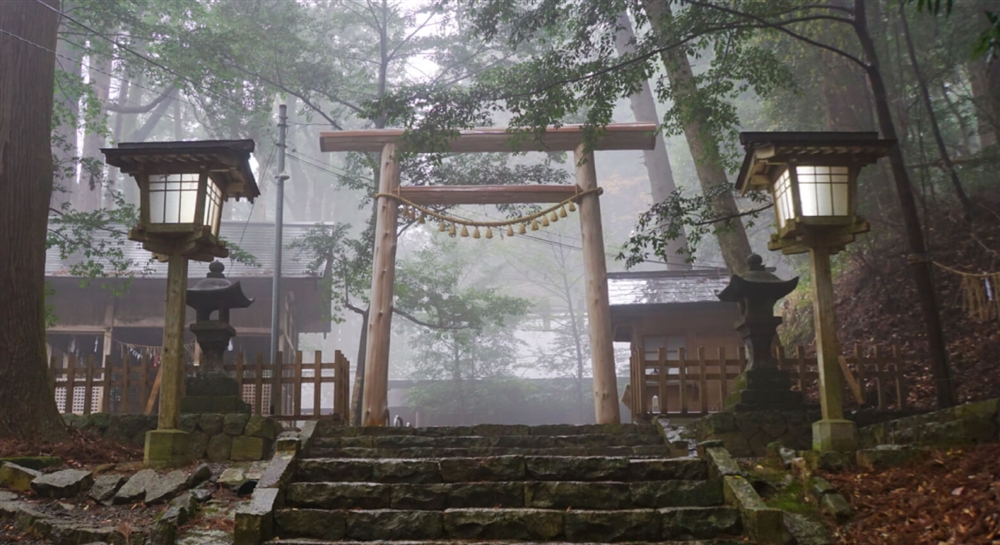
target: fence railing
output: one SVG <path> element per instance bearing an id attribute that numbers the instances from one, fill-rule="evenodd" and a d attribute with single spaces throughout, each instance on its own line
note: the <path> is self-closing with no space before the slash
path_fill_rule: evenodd
<path id="1" fill-rule="evenodd" d="M 302 351 L 296 351 L 292 362 L 279 364 L 265 363 L 261 353 L 251 362 L 241 353 L 229 364 L 223 366 L 237 381 L 242 399 L 250 405 L 253 413 L 283 420 L 310 420 L 326 414 L 337 414 L 346 419 L 349 411 L 349 360 L 339 351 L 335 351 L 333 362 L 324 362 L 322 352 L 316 351 L 312 362 L 304 362 Z M 110 354 L 102 362 L 93 356 L 81 361 L 69 355 L 66 367 L 55 357 L 50 362 L 50 378 L 58 407 L 61 412 L 87 415 L 95 412 L 122 413 L 153 413 L 158 392 L 160 366 L 148 354 L 136 361 L 114 362 Z M 198 367 L 189 363 L 185 368 L 187 375 L 195 375 Z M 280 352 L 277 361 L 283 361 Z"/>
<path id="2" fill-rule="evenodd" d="M 722 347 L 710 349 L 701 346 L 691 353 L 680 347 L 676 359 L 668 359 L 666 349 L 659 348 L 656 360 L 647 360 L 639 350 L 633 350 L 630 361 L 630 385 L 629 400 L 634 420 L 652 413 L 652 395 L 658 396 L 659 414 L 699 416 L 720 410 L 725 399 L 734 390 L 733 382 L 746 366 L 745 350 L 729 351 Z M 846 404 L 873 405 L 882 410 L 893 406 L 898 410 L 906 407 L 907 387 L 900 368 L 901 360 L 897 345 L 888 350 L 880 345 L 866 351 L 856 344 L 852 355 L 840 358 Z M 817 381 L 818 369 L 816 356 L 806 356 L 801 346 L 790 354 L 779 346 L 775 352 L 779 368 L 790 372 L 793 390 L 802 391 L 807 401 L 818 403 Z"/>

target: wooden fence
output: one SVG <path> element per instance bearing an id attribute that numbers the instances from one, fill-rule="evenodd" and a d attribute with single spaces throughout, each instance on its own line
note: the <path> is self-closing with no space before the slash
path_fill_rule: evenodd
<path id="1" fill-rule="evenodd" d="M 733 381 L 746 367 L 745 349 L 727 352 L 723 347 L 710 350 L 700 346 L 692 355 L 683 348 L 679 349 L 677 359 L 668 359 L 665 348 L 659 348 L 657 360 L 644 360 L 642 353 L 634 349 L 630 361 L 630 384 L 628 400 L 635 420 L 652 413 L 651 397 L 656 394 L 659 404 L 659 414 L 698 416 L 718 411 L 726 397 L 733 391 Z M 889 408 L 905 409 L 907 394 L 906 383 L 900 369 L 901 361 L 898 346 L 893 345 L 889 351 L 880 346 L 865 351 L 857 344 L 851 356 L 840 358 L 845 393 L 845 404 L 873 405 L 882 410 Z M 790 354 L 778 346 L 775 354 L 780 368 L 790 372 L 793 390 L 803 391 L 808 402 L 818 403 L 818 369 L 816 356 L 807 357 L 800 346 Z"/>
<path id="2" fill-rule="evenodd" d="M 276 365 L 264 362 L 264 356 L 260 353 L 252 363 L 240 352 L 234 363 L 223 366 L 237 381 L 243 400 L 249 404 L 253 413 L 283 420 L 310 420 L 326 414 L 337 414 L 346 418 L 349 411 L 349 362 L 340 351 L 335 351 L 334 362 L 323 362 L 322 352 L 315 351 L 313 362 L 303 362 L 303 352 L 296 351 L 293 362 Z M 155 406 L 159 381 L 157 365 L 146 355 L 136 364 L 130 361 L 116 366 L 109 355 L 101 365 L 93 356 L 82 363 L 71 355 L 65 368 L 55 357 L 50 362 L 50 375 L 58 408 L 62 413 L 89 414 L 96 412 L 123 413 L 152 413 Z M 189 363 L 185 371 L 190 377 L 196 373 L 197 367 Z M 304 400 L 311 401 L 309 408 L 304 408 Z"/>

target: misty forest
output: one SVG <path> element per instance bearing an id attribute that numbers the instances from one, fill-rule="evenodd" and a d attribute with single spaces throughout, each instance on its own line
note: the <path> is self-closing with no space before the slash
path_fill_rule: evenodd
<path id="1" fill-rule="evenodd" d="M 0 404 L 0 544 L 30 537 L 41 543 L 225 543 L 464 540 L 719 543 L 995 543 L 1000 537 L 1000 184 L 1000 2 L 983 0 L 0 0 Z M 47 497 L 95 509 L 88 519 Z M 352 481 L 383 488 L 362 494 Z"/>

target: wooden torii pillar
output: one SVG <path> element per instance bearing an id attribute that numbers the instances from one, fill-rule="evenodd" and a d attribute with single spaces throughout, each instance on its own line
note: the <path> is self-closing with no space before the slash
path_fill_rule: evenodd
<path id="1" fill-rule="evenodd" d="M 455 153 L 472 153 L 538 151 L 574 151 L 577 185 L 399 187 L 400 170 L 397 154 L 404 131 L 396 129 L 326 132 L 320 135 L 321 150 L 325 152 L 344 151 L 381 152 L 379 194 L 395 193 L 417 204 L 450 204 L 558 203 L 585 191 L 598 189 L 593 153 L 585 151 L 583 144 L 583 127 L 576 124 L 549 129 L 539 139 L 529 135 L 514 135 L 501 128 L 486 128 L 461 131 L 459 136 L 448 141 L 448 151 Z M 362 422 L 366 427 L 387 425 L 387 384 L 397 235 L 398 203 L 394 198 L 380 197 L 377 204 L 370 314 L 367 333 Z M 593 387 L 596 421 L 600 423 L 620 423 L 602 225 L 598 192 L 589 192 L 578 198 L 580 215 L 590 342 L 593 372 Z M 592 146 L 592 150 L 648 150 L 654 147 L 655 124 L 610 124 Z"/>

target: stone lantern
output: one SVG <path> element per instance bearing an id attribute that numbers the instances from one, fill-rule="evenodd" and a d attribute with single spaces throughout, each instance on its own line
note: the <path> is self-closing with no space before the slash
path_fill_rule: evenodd
<path id="1" fill-rule="evenodd" d="M 196 310 L 196 321 L 189 326 L 202 350 L 201 364 L 195 377 L 189 377 L 185 384 L 185 395 L 181 401 L 181 413 L 214 413 L 249 412 L 249 406 L 242 401 L 237 381 L 223 369 L 223 356 L 236 332 L 229 322 L 230 309 L 248 307 L 254 300 L 245 296 L 238 281 L 234 282 L 226 278 L 223 273 L 225 267 L 221 262 L 215 261 L 209 265 L 210 271 L 205 278 L 186 291 L 186 304 Z"/>
<path id="2" fill-rule="evenodd" d="M 772 350 L 772 342 L 782 318 L 773 314 L 773 308 L 776 302 L 794 290 L 798 283 L 798 278 L 782 280 L 764 268 L 761 256 L 754 254 L 748 258 L 749 271 L 743 275 L 733 275 L 729 285 L 717 295 L 721 301 L 738 303 L 742 318 L 734 325 L 744 340 L 747 356 L 747 365 L 745 371 L 737 380 L 736 391 L 724 401 L 726 408 L 737 412 L 759 410 L 795 410 L 803 408 L 802 393 L 790 389 L 791 381 L 787 371 L 779 369 Z"/>

